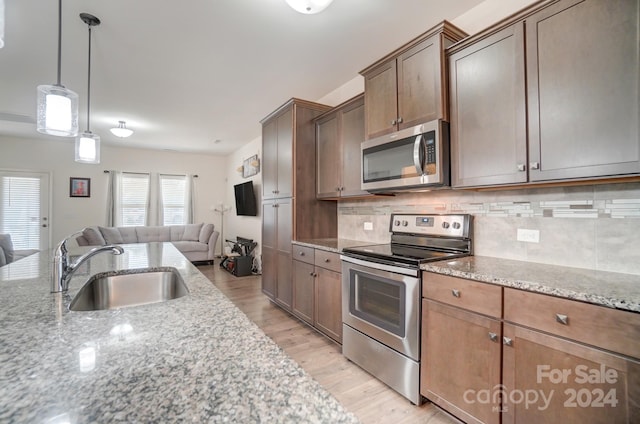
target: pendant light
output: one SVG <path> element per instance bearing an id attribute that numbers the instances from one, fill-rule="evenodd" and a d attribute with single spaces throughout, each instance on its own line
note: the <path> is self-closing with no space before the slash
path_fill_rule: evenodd
<path id="1" fill-rule="evenodd" d="M 133 131 L 130 129 L 126 127 L 126 122 L 124 121 L 118 121 L 118 127 L 111 128 L 110 131 L 116 136 L 120 138 L 126 138 L 132 135 Z"/>
<path id="2" fill-rule="evenodd" d="M 62 0 L 58 1 L 58 48 L 57 83 L 53 85 L 39 85 L 37 88 L 37 131 L 44 134 L 66 137 L 75 137 L 78 133 L 78 97 L 76 93 L 64 87 L 61 83 L 61 55 L 62 33 Z"/>
<path id="3" fill-rule="evenodd" d="M 100 20 L 96 17 L 87 13 L 81 13 L 80 17 L 88 26 L 89 37 L 88 50 L 88 69 L 87 92 L 87 130 L 81 134 L 76 138 L 75 147 L 75 161 L 82 163 L 96 164 L 100 163 L 100 137 L 90 131 L 90 93 L 91 81 L 90 77 L 91 73 L 91 37 L 92 27 L 100 24 Z"/>
<path id="4" fill-rule="evenodd" d="M 287 4 L 292 8 L 298 12 L 305 14 L 314 14 L 318 13 L 322 11 L 331 4 L 333 0 L 286 0 Z"/>

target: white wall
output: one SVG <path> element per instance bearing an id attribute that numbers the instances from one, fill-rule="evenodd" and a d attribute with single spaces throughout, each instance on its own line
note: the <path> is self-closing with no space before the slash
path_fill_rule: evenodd
<path id="1" fill-rule="evenodd" d="M 244 161 L 254 155 L 257 155 L 261 163 L 262 158 L 261 146 L 261 139 L 260 137 L 253 140 L 236 151 L 226 157 L 226 185 L 227 189 L 224 202 L 225 205 L 232 208 L 225 215 L 224 239 L 235 239 L 237 236 L 252 239 L 258 243 L 255 253 L 261 252 L 261 227 L 262 220 L 261 216 L 262 212 L 261 207 L 262 195 L 262 170 L 252 177 L 246 178 L 242 178 L 242 173 L 237 171 Z M 258 208 L 258 217 L 242 216 L 237 216 L 236 212 L 233 185 L 253 180 Z"/>
<path id="2" fill-rule="evenodd" d="M 50 172 L 52 177 L 51 208 L 50 222 L 51 234 L 50 243 L 54 245 L 65 236 L 86 226 L 106 224 L 107 175 L 103 170 L 117 170 L 135 172 L 189 173 L 200 175 L 195 181 L 195 222 L 213 222 L 219 231 L 219 224 L 210 208 L 224 201 L 226 192 L 225 176 L 226 172 L 226 158 L 219 156 L 115 147 L 103 145 L 101 149 L 101 163 L 97 165 L 79 164 L 74 161 L 74 140 L 57 141 L 4 137 L 0 137 L 0 168 L 6 169 Z M 69 177 L 85 177 L 91 179 L 91 198 L 69 198 Z"/>

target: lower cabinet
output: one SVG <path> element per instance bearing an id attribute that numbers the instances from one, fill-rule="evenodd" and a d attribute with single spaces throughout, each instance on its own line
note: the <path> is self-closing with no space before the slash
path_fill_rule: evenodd
<path id="1" fill-rule="evenodd" d="M 448 276 L 425 272 L 423 278 L 421 384 L 422 395 L 467 423 L 501 423 L 505 424 L 553 422 L 572 423 L 640 423 L 640 314 Z"/>
<path id="2" fill-rule="evenodd" d="M 342 339 L 341 294 L 341 282 L 340 261 L 339 254 L 297 245 L 292 245 L 293 257 L 292 266 L 293 294 L 292 311 L 294 315 L 313 326 L 329 337 L 340 343 Z"/>

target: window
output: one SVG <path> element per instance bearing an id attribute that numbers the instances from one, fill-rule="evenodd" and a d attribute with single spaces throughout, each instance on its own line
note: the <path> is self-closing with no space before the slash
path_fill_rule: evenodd
<path id="1" fill-rule="evenodd" d="M 11 235 L 14 249 L 48 249 L 48 223 L 47 219 L 48 203 L 48 184 L 49 178 L 47 174 L 12 171 L 0 171 L 0 233 L 7 233 Z"/>
<path id="2" fill-rule="evenodd" d="M 162 225 L 176 225 L 187 224 L 187 180 L 186 176 L 182 175 L 164 175 L 160 174 L 160 193 L 161 197 L 160 206 L 162 213 Z"/>
<path id="3" fill-rule="evenodd" d="M 121 226 L 142 226 L 147 225 L 149 190 L 149 175 L 145 174 L 123 173 L 121 178 L 120 197 L 119 202 L 120 206 L 119 210 L 120 214 L 119 221 Z"/>

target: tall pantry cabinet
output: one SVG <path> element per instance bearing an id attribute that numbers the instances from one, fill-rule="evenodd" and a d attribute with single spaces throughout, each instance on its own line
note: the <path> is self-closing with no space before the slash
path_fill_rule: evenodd
<path id="1" fill-rule="evenodd" d="M 291 311 L 292 299 L 292 266 L 291 241 L 318 238 L 337 237 L 337 205 L 333 202 L 323 202 L 316 199 L 316 158 L 314 118 L 331 108 L 317 103 L 292 98 L 261 121 L 263 127 L 262 136 L 263 179 L 262 206 L 262 289 L 264 293 L 285 310 Z"/>

